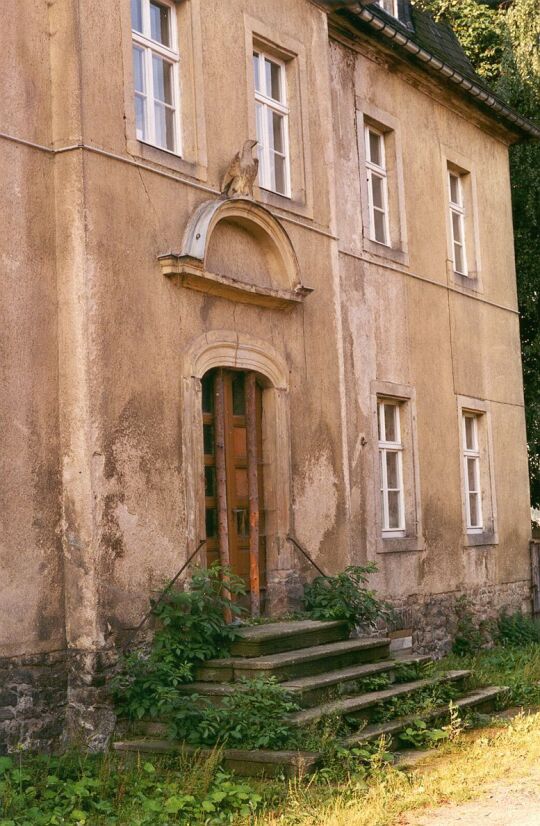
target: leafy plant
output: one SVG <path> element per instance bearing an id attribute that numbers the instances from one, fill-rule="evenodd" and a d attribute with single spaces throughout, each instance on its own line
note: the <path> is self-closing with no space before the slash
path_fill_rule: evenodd
<path id="1" fill-rule="evenodd" d="M 217 744 L 246 749 L 278 749 L 290 744 L 295 737 L 295 731 L 285 718 L 287 714 L 298 709 L 291 697 L 273 678 L 261 678 L 252 680 L 243 680 L 238 683 L 238 689 L 234 694 L 226 696 L 219 706 L 214 705 L 206 698 L 195 695 L 179 698 L 165 711 L 170 720 L 170 735 L 193 745 L 212 746 Z"/>
<path id="2" fill-rule="evenodd" d="M 304 603 L 306 612 L 314 619 L 323 620 L 346 620 L 351 629 L 357 626 L 375 627 L 378 621 L 383 620 L 389 621 L 393 618 L 394 612 L 390 605 L 376 596 L 375 592 L 365 587 L 369 576 L 377 571 L 377 567 L 371 562 L 364 566 L 350 566 L 336 576 L 319 576 L 304 586 Z"/>
<path id="3" fill-rule="evenodd" d="M 455 608 L 457 619 L 456 632 L 452 647 L 452 652 L 459 656 L 464 656 L 474 654 L 483 648 L 488 641 L 487 628 L 485 623 L 477 624 L 471 609 L 472 605 L 471 600 L 465 594 L 456 599 Z"/>
<path id="4" fill-rule="evenodd" d="M 214 565 L 208 568 L 196 568 L 187 589 L 170 592 L 162 602 L 154 603 L 153 612 L 158 624 L 149 654 L 133 652 L 124 656 L 119 673 L 112 679 L 112 688 L 119 713 L 133 719 L 141 719 L 146 716 L 156 717 L 175 694 L 178 684 L 192 681 L 194 668 L 206 660 L 227 655 L 231 644 L 238 635 L 238 627 L 225 622 L 224 616 L 228 611 L 233 617 L 239 617 L 243 610 L 234 598 L 245 594 L 245 582 L 226 569 Z M 225 580 L 230 598 L 222 585 Z"/>
<path id="5" fill-rule="evenodd" d="M 498 618 L 494 632 L 494 636 L 497 643 L 502 646 L 521 647 L 540 642 L 540 628 L 531 617 L 523 615 L 520 610 L 510 615 L 504 612 Z"/>
<path id="6" fill-rule="evenodd" d="M 356 693 L 367 693 L 382 690 L 391 685 L 391 679 L 388 673 L 382 673 L 380 674 L 376 674 L 361 680 L 356 684 Z"/>
<path id="7" fill-rule="evenodd" d="M 449 740 L 449 734 L 444 728 L 429 728 L 425 721 L 418 719 L 413 721 L 398 735 L 398 739 L 404 744 L 410 745 L 414 748 L 424 748 L 427 746 L 431 747 L 445 740 Z"/>

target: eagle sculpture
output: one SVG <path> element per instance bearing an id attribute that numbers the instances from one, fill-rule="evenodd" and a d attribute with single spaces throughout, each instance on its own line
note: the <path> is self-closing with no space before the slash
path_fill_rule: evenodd
<path id="1" fill-rule="evenodd" d="M 225 197 L 248 197 L 253 198 L 253 185 L 258 173 L 259 161 L 257 158 L 253 158 L 252 153 L 253 148 L 257 145 L 258 141 L 249 139 L 245 141 L 242 150 L 237 153 L 231 161 L 222 181 L 221 192 Z"/>

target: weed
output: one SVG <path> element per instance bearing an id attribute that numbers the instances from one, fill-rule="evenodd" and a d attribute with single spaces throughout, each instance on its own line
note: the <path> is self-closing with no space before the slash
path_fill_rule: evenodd
<path id="1" fill-rule="evenodd" d="M 507 647 L 521 647 L 540 642 L 540 627 L 531 617 L 523 615 L 519 610 L 510 616 L 504 611 L 498 618 L 494 631 L 494 637 L 496 642 L 500 645 Z"/>
<path id="2" fill-rule="evenodd" d="M 304 598 L 305 610 L 313 619 L 324 620 L 346 620 L 351 629 L 357 626 L 375 627 L 380 620 L 390 621 L 395 614 L 390 605 L 376 596 L 375 592 L 365 587 L 370 573 L 376 573 L 377 568 L 372 562 L 365 566 L 350 566 L 336 576 L 318 576 L 311 583 L 304 585 Z"/>
<path id="3" fill-rule="evenodd" d="M 409 724 L 403 731 L 399 733 L 398 738 L 402 743 L 417 748 L 432 747 L 441 742 L 449 739 L 449 733 L 443 728 L 429 728 L 427 724 L 421 719 L 416 719 Z"/>
<path id="4" fill-rule="evenodd" d="M 476 624 L 472 610 L 472 604 L 470 599 L 465 594 L 456 599 L 455 608 L 457 619 L 456 633 L 451 651 L 458 656 L 464 656 L 473 654 L 478 652 L 489 642 L 489 638 L 486 623 L 482 623 Z"/>

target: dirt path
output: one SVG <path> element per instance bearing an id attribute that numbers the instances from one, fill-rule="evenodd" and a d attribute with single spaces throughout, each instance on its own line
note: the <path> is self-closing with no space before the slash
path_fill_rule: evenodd
<path id="1" fill-rule="evenodd" d="M 457 805 L 452 804 L 416 815 L 408 815 L 400 822 L 401 826 L 483 826 L 540 826 L 540 768 L 533 773 L 515 782 L 498 784 L 489 788 L 482 798 L 476 801 Z"/>

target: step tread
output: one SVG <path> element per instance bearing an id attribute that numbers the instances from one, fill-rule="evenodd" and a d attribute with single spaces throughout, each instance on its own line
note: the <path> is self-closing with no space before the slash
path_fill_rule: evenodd
<path id="1" fill-rule="evenodd" d="M 366 663 L 341 669 L 336 669 L 316 675 L 294 678 L 280 683 L 283 689 L 296 693 L 328 687 L 372 675 L 386 672 L 402 665 L 413 665 L 432 661 L 428 655 L 411 655 L 406 658 L 383 660 L 372 663 Z M 178 691 L 183 694 L 190 694 L 197 693 L 208 696 L 228 696 L 238 691 L 238 683 L 221 683 L 199 681 L 178 686 Z"/>
<path id="2" fill-rule="evenodd" d="M 301 649 L 251 658 L 232 657 L 209 660 L 205 662 L 203 668 L 230 667 L 237 668 L 268 670 L 274 667 L 294 664 L 298 662 L 305 662 L 320 659 L 333 654 L 372 648 L 378 648 L 382 645 L 389 645 L 390 641 L 388 638 L 374 638 L 370 637 L 340 641 L 317 646 L 312 646 Z"/>
<path id="3" fill-rule="evenodd" d="M 179 752 L 198 754 L 210 754 L 214 750 L 187 745 L 181 741 L 144 737 L 118 741 L 114 741 L 112 745 L 115 751 L 135 751 L 159 753 L 172 753 Z M 234 757 L 247 757 L 251 760 L 259 762 L 280 762 L 280 760 L 301 760 L 310 759 L 314 760 L 319 758 L 319 753 L 294 750 L 281 750 L 277 751 L 267 750 L 224 749 L 222 753 L 225 758 Z"/>
<path id="4" fill-rule="evenodd" d="M 343 715 L 374 706 L 389 699 L 413 692 L 417 690 L 444 682 L 452 682 L 464 679 L 470 675 L 470 671 L 466 670 L 449 671 L 437 677 L 419 680 L 406 683 L 396 684 L 387 689 L 371 692 L 356 696 L 339 699 L 290 714 L 287 718 L 295 725 L 303 725 L 334 714 Z"/>
<path id="5" fill-rule="evenodd" d="M 329 621 L 309 620 L 297 620 L 299 621 L 278 622 L 249 626 L 238 629 L 238 639 L 246 640 L 252 642 L 264 641 L 275 638 L 281 638 L 285 636 L 294 636 L 297 634 L 307 632 L 315 632 L 331 628 L 346 628 L 347 622 L 340 620 Z"/>
<path id="6" fill-rule="evenodd" d="M 371 724 L 346 738 L 342 741 L 343 745 L 349 746 L 375 739 L 386 734 L 394 735 L 414 721 L 420 719 L 427 722 L 438 717 L 443 712 L 448 711 L 448 706 L 441 706 L 425 712 L 405 716 L 381 723 Z M 460 709 L 472 707 L 488 700 L 494 699 L 508 689 L 504 686 L 490 686 L 472 691 L 453 701 L 453 707 Z"/>

